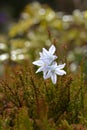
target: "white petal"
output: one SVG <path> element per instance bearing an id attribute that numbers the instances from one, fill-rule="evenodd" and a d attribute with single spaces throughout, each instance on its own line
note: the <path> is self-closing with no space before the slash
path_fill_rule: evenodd
<path id="1" fill-rule="evenodd" d="M 65 63 L 57 66 L 59 69 L 63 69 L 64 68 L 66 64 Z"/>
<path id="2" fill-rule="evenodd" d="M 54 54 L 56 50 L 55 46 L 53 45 L 49 48 L 49 52 L 52 54 Z"/>
<path id="3" fill-rule="evenodd" d="M 41 66 L 44 64 L 43 61 L 39 60 L 32 62 L 34 65 Z"/>
<path id="4" fill-rule="evenodd" d="M 35 72 L 37 73 L 43 71 L 43 67 L 41 67 Z"/>
<path id="5" fill-rule="evenodd" d="M 51 77 L 51 81 L 52 79 L 53 84 L 56 84 L 57 80 L 57 75 L 56 74 L 52 74 Z"/>
<path id="6" fill-rule="evenodd" d="M 43 71 L 43 78 L 46 79 L 48 79 L 46 77 L 47 71 Z"/>
<path id="7" fill-rule="evenodd" d="M 44 47 L 43 50 L 43 56 L 47 56 L 49 53 Z"/>
<path id="8" fill-rule="evenodd" d="M 52 74 L 50 70 L 46 75 L 45 78 L 46 79 L 50 78 Z"/>
<path id="9" fill-rule="evenodd" d="M 61 75 L 61 76 L 67 73 L 63 70 L 61 70 L 57 69 L 56 72 L 56 74 Z"/>
<path id="10" fill-rule="evenodd" d="M 52 66 L 58 67 L 57 66 L 57 62 L 55 60 L 52 64 Z"/>

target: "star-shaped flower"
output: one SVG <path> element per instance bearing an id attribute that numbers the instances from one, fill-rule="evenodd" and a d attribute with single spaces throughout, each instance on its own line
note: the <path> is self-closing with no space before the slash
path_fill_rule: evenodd
<path id="1" fill-rule="evenodd" d="M 49 65 L 49 69 L 47 74 L 45 78 L 46 79 L 51 78 L 51 79 L 54 85 L 55 83 L 56 85 L 57 79 L 57 75 L 61 75 L 61 76 L 66 74 L 67 73 L 63 70 L 62 70 L 65 66 L 66 64 L 65 63 L 60 65 L 56 65 L 58 64 L 55 62 L 50 66 Z"/>
<path id="2" fill-rule="evenodd" d="M 56 59 L 57 59 L 57 56 L 55 55 L 54 54 L 56 50 L 55 46 L 53 45 L 48 49 L 50 50 L 46 50 L 44 47 L 43 50 L 44 51 L 40 52 L 40 60 L 44 60 L 42 61 L 47 62 L 50 64 Z"/>

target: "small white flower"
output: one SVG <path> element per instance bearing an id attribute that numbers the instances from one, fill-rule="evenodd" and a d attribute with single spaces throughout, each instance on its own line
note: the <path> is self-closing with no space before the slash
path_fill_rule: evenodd
<path id="1" fill-rule="evenodd" d="M 46 75 L 47 74 L 48 68 L 48 66 L 52 64 L 53 61 L 54 63 L 54 60 L 58 57 L 56 55 L 52 55 L 54 54 L 56 49 L 54 45 L 52 45 L 49 49 L 49 51 L 48 51 L 44 48 L 43 47 L 43 51 L 39 53 L 40 55 L 40 59 L 38 60 L 33 62 L 33 64 L 39 66 L 40 68 L 35 72 L 37 73 L 43 71 L 43 76 L 44 80 Z"/>
<path id="2" fill-rule="evenodd" d="M 54 85 L 55 83 L 56 85 L 57 79 L 57 75 L 61 75 L 61 76 L 67 73 L 63 70 L 61 70 L 65 67 L 65 63 L 60 65 L 57 65 L 57 64 L 54 60 L 58 57 L 55 55 L 54 54 L 56 50 L 55 46 L 53 45 L 48 49 L 50 50 L 45 50 L 47 49 L 43 48 L 43 51 L 39 53 L 40 55 L 40 56 L 39 60 L 33 62 L 33 64 L 39 66 L 40 68 L 35 72 L 37 73 L 42 71 L 43 73 L 43 78 L 46 79 L 51 78 L 51 79 Z"/>
<path id="3" fill-rule="evenodd" d="M 51 79 L 54 85 L 55 83 L 56 85 L 57 79 L 57 75 L 61 75 L 61 76 L 66 74 L 67 73 L 63 70 L 60 69 L 63 69 L 65 67 L 65 63 L 60 65 L 57 65 L 57 63 L 55 61 L 54 64 L 49 67 L 49 70 L 45 78 L 46 79 L 51 77 Z"/>
<path id="4" fill-rule="evenodd" d="M 43 50 L 44 51 L 40 52 L 40 60 L 44 60 L 44 62 L 48 62 L 50 65 L 56 58 L 57 60 L 57 56 L 55 55 L 54 54 L 56 50 L 55 46 L 53 45 L 49 48 L 48 52 L 44 47 Z"/>

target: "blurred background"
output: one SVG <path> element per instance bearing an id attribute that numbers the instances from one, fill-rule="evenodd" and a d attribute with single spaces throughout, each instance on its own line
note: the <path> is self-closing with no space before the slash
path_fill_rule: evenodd
<path id="1" fill-rule="evenodd" d="M 35 2 L 36 0 L 6 0 L 8 1 L 4 0 L 0 0 L 0 32 L 4 32 L 3 28 L 4 28 L 6 23 L 7 24 L 11 21 L 9 20 L 14 20 L 12 19 L 17 20 L 19 18 L 20 14 L 23 10 L 26 5 L 32 2 Z M 86 10 L 87 8 L 87 0 L 52 0 L 54 1 L 50 0 L 37 0 L 37 1 L 42 4 L 46 4 L 50 6 L 54 11 L 62 11 L 68 13 L 66 14 L 70 14 L 74 11 L 72 10 L 78 9 L 82 11 L 82 10 Z"/>
<path id="2" fill-rule="evenodd" d="M 8 65 L 14 66 L 19 63 L 20 63 L 24 60 L 32 61 L 38 58 L 38 52 L 41 51 L 41 50 L 43 46 L 48 48 L 51 44 L 51 42 L 49 38 L 49 32 L 52 33 L 52 38 L 56 38 L 57 42 L 58 41 L 56 46 L 58 51 L 58 55 L 62 55 L 62 50 L 63 52 L 62 46 L 67 46 L 67 51 L 63 53 L 64 56 L 64 53 L 70 65 L 70 68 L 72 72 L 76 72 L 77 69 L 79 65 L 83 63 L 84 65 L 84 73 L 87 74 L 87 0 L 36 0 L 6 0 L 0 0 L 0 75 L 2 76 L 5 71 L 5 67 Z M 59 59 L 61 60 L 61 56 Z"/>

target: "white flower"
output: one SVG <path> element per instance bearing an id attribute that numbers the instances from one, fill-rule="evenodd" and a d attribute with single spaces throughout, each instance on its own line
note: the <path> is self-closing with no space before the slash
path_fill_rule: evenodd
<path id="1" fill-rule="evenodd" d="M 39 66 L 40 68 L 35 72 L 37 73 L 43 71 L 43 77 L 45 80 L 45 77 L 48 71 L 48 66 L 52 64 L 53 61 L 54 63 L 54 60 L 58 57 L 56 55 L 52 55 L 54 54 L 56 49 L 54 45 L 52 45 L 49 49 L 49 51 L 48 51 L 44 48 L 43 47 L 43 51 L 39 53 L 40 55 L 40 59 L 36 61 L 33 62 L 33 64 Z"/>
<path id="2" fill-rule="evenodd" d="M 46 79 L 51 77 L 51 81 L 52 79 L 53 84 L 56 84 L 57 80 L 57 75 L 61 75 L 61 76 L 67 73 L 63 70 L 62 69 L 64 68 L 66 64 L 65 63 L 60 65 L 57 65 L 57 63 L 55 61 L 54 64 L 49 67 L 49 70 L 45 78 Z"/>
<path id="3" fill-rule="evenodd" d="M 47 51 L 44 47 L 43 50 L 44 51 L 40 52 L 40 60 L 44 60 L 42 61 L 47 62 L 50 64 L 56 59 L 57 59 L 57 56 L 56 55 L 52 55 L 55 53 L 56 49 L 54 45 L 52 45 L 49 49 L 49 51 Z"/>
<path id="4" fill-rule="evenodd" d="M 50 50 L 45 50 L 47 49 L 43 48 L 43 51 L 39 53 L 40 55 L 40 56 L 39 60 L 33 62 L 33 64 L 39 66 L 39 69 L 35 72 L 37 73 L 42 71 L 43 73 L 43 78 L 46 79 L 51 78 L 51 79 L 54 85 L 55 83 L 56 85 L 57 79 L 57 75 L 61 75 L 61 76 L 67 73 L 63 70 L 61 70 L 65 67 L 65 63 L 60 65 L 57 65 L 56 61 L 55 63 L 55 59 L 58 57 L 55 55 L 54 54 L 56 50 L 55 46 L 53 45 L 48 49 Z"/>

